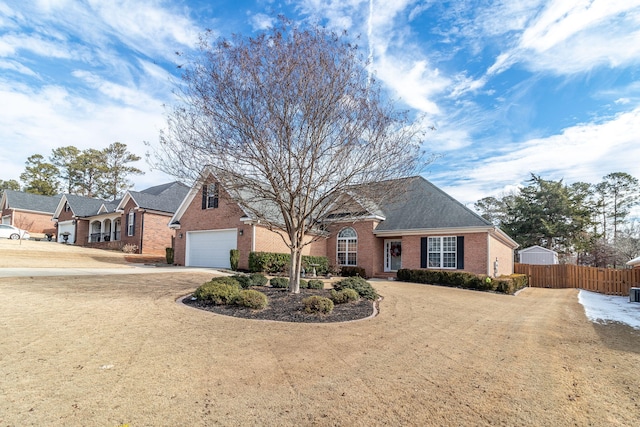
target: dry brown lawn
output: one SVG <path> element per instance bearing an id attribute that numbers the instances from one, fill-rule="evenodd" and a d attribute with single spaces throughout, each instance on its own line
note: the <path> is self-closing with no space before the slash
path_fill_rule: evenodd
<path id="1" fill-rule="evenodd" d="M 377 318 L 345 324 L 292 324 L 229 318 L 177 304 L 175 299 L 190 292 L 211 275 L 191 273 L 143 275 L 0 279 L 0 426 L 116 426 L 127 423 L 131 426 L 296 425 L 342 426 L 397 425 L 441 426 L 476 425 L 578 425 L 637 425 L 640 408 L 640 333 L 622 325 L 591 325 L 578 302 L 575 290 L 526 289 L 516 297 L 421 285 L 381 281 L 373 284 L 384 297 Z M 0 247 L 0 260 L 7 252 Z"/>

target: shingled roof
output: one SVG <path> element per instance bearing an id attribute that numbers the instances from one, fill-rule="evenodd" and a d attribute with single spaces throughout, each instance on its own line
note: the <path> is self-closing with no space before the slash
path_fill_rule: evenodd
<path id="1" fill-rule="evenodd" d="M 135 191 L 129 191 L 122 200 L 117 208 L 123 209 L 129 198 L 133 199 L 136 204 L 139 208 L 152 210 L 161 212 L 174 213 L 178 208 L 189 191 L 189 187 L 179 181 L 169 183 L 149 188 L 139 192 Z"/>
<path id="2" fill-rule="evenodd" d="M 103 205 L 107 206 L 112 203 L 101 199 L 97 199 L 83 196 L 68 194 L 64 195 L 75 217 L 88 217 L 97 215 L 100 209 Z M 113 213 L 113 210 L 109 211 Z"/>
<path id="3" fill-rule="evenodd" d="M 6 206 L 10 209 L 38 212 L 53 214 L 61 198 L 61 195 L 51 196 L 46 196 L 11 190 L 4 190 L 2 199 L 6 201 Z"/>
<path id="4" fill-rule="evenodd" d="M 378 208 L 385 219 L 377 226 L 376 231 L 452 228 L 483 227 L 493 227 L 492 224 L 421 176 L 415 176 L 396 181 L 397 185 L 394 189 L 397 194 L 392 194 L 385 198 Z M 374 186 L 379 184 L 368 184 Z"/>

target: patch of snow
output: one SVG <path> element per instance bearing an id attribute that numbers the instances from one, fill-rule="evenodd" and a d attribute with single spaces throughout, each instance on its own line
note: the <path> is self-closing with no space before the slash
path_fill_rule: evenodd
<path id="1" fill-rule="evenodd" d="M 640 329 L 640 303 L 630 302 L 628 296 L 618 296 L 606 295 L 588 291 L 580 290 L 579 295 L 579 302 L 584 307 L 586 316 L 593 322 L 598 323 L 620 322 L 628 325 L 635 329 Z"/>

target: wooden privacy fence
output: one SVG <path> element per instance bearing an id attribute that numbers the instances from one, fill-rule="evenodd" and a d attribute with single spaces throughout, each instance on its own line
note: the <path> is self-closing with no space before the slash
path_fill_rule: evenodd
<path id="1" fill-rule="evenodd" d="M 524 274 L 528 276 L 529 286 L 534 287 L 557 288 L 578 288 L 609 295 L 615 295 L 628 296 L 632 287 L 640 287 L 640 268 L 623 270 L 589 267 L 565 264 L 547 265 L 516 264 L 514 270 L 516 274 Z"/>

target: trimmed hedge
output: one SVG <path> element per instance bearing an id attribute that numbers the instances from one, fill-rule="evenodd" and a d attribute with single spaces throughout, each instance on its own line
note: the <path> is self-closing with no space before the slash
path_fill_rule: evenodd
<path id="1" fill-rule="evenodd" d="M 265 286 L 268 281 L 267 277 L 259 273 L 253 273 L 249 275 L 243 274 L 236 274 L 230 277 L 238 281 L 242 288 L 246 289 L 255 286 Z"/>
<path id="2" fill-rule="evenodd" d="M 214 304 L 221 305 L 232 304 L 240 292 L 241 287 L 237 280 L 229 277 L 217 277 L 197 288 L 193 295 L 197 299 L 203 301 L 209 301 Z"/>
<path id="3" fill-rule="evenodd" d="M 241 290 L 233 302 L 237 305 L 260 310 L 265 308 L 268 304 L 268 299 L 265 294 L 255 290 Z"/>
<path id="4" fill-rule="evenodd" d="M 249 257 L 249 270 L 252 272 L 263 272 L 272 274 L 281 273 L 285 273 L 288 269 L 290 262 L 290 254 L 284 253 L 258 252 L 250 252 Z M 319 256 L 308 256 L 302 255 L 302 266 L 307 272 L 311 272 L 314 267 L 310 265 L 314 263 L 317 275 L 326 275 L 329 269 L 328 258 Z"/>
<path id="5" fill-rule="evenodd" d="M 527 285 L 527 280 L 526 275 L 519 275 L 503 276 L 493 279 L 485 275 L 478 275 L 466 272 L 435 270 L 422 270 L 400 269 L 397 273 L 398 280 L 410 282 L 439 285 L 486 291 L 495 291 L 510 294 L 514 293 Z"/>
<path id="6" fill-rule="evenodd" d="M 346 288 L 339 291 L 333 290 L 331 292 L 331 300 L 336 304 L 340 304 L 347 303 L 353 301 L 357 301 L 360 297 L 358 293 L 354 289 Z"/>
<path id="7" fill-rule="evenodd" d="M 280 277 L 275 277 L 271 279 L 270 280 L 269 282 L 272 288 L 288 288 L 289 284 L 289 280 L 288 278 Z"/>
<path id="8" fill-rule="evenodd" d="M 230 264 L 231 270 L 236 271 L 238 270 L 239 256 L 239 250 L 237 249 L 231 249 L 230 252 Z"/>
<path id="9" fill-rule="evenodd" d="M 305 312 L 309 313 L 328 314 L 332 312 L 334 308 L 334 304 L 332 300 L 328 298 L 315 295 L 306 298 L 302 300 L 302 302 L 305 308 Z"/>
<path id="10" fill-rule="evenodd" d="M 347 288 L 352 289 L 356 291 L 360 297 L 371 300 L 374 300 L 378 298 L 378 294 L 377 293 L 370 283 L 361 277 L 351 277 L 340 280 L 333 285 L 336 291 L 340 291 Z"/>
<path id="11" fill-rule="evenodd" d="M 322 280 L 312 279 L 308 281 L 308 288 L 311 289 L 324 289 L 324 283 Z"/>
<path id="12" fill-rule="evenodd" d="M 343 277 L 361 277 L 365 279 L 369 278 L 368 277 L 365 269 L 360 267 L 354 266 L 343 266 L 340 270 L 340 275 Z"/>

